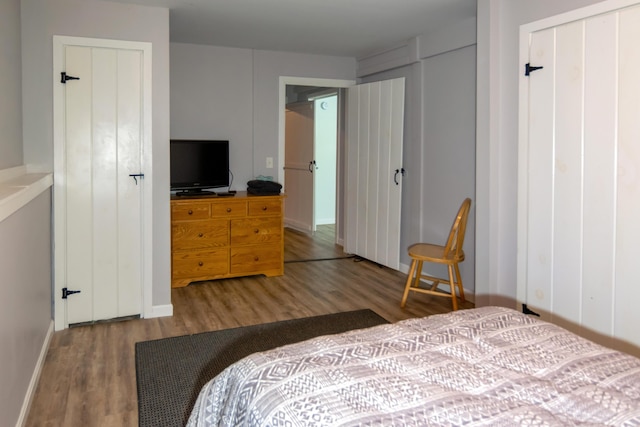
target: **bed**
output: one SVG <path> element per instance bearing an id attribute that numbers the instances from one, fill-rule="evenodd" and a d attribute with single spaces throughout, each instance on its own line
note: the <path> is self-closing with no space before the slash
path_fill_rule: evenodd
<path id="1" fill-rule="evenodd" d="M 509 309 L 498 307 L 486 307 L 432 316 L 317 338 L 251 355 L 233 364 L 205 385 L 199 394 L 187 426 L 278 426 L 381 425 L 385 426 L 464 425 L 546 425 L 550 426 L 591 425 L 640 426 L 640 359 L 598 345 L 554 325 Z"/>

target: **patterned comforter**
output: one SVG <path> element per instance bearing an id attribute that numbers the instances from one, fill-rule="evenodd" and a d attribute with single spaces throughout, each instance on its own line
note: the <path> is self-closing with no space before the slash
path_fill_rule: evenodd
<path id="1" fill-rule="evenodd" d="M 640 359 L 600 346 L 556 326 L 506 308 L 484 307 L 325 336 L 251 355 L 232 365 L 203 387 L 188 422 L 188 426 L 330 426 L 341 425 L 414 426 L 547 425 L 551 426 L 594 425 L 640 426 Z"/>

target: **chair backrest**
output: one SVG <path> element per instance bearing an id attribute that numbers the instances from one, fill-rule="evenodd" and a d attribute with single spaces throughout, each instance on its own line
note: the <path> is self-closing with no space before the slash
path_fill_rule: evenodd
<path id="1" fill-rule="evenodd" d="M 445 257 L 449 257 L 451 252 L 454 252 L 454 256 L 458 257 L 462 252 L 466 229 L 467 222 L 471 204 L 471 198 L 466 198 L 460 207 L 450 231 L 444 252 Z"/>

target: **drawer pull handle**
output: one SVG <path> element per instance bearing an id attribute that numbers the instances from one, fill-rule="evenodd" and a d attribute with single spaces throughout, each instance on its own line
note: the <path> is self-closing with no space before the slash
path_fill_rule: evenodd
<path id="1" fill-rule="evenodd" d="M 233 210 L 231 208 L 227 208 L 226 211 L 228 213 L 229 213 Z"/>
<path id="2" fill-rule="evenodd" d="M 203 262 L 201 261 L 199 261 L 198 264 L 201 268 L 203 266 Z"/>
<path id="3" fill-rule="evenodd" d="M 257 261 L 255 262 L 259 261 L 259 257 L 257 255 L 255 258 L 254 256 L 254 261 Z"/>
<path id="4" fill-rule="evenodd" d="M 203 237 L 203 233 L 199 233 L 198 236 L 198 237 L 202 238 Z"/>
<path id="5" fill-rule="evenodd" d="M 259 229 L 255 229 L 254 232 L 256 234 L 258 234 L 260 230 Z"/>
<path id="6" fill-rule="evenodd" d="M 193 213 L 194 212 L 190 209 L 189 211 L 188 209 L 188 215 L 192 215 Z"/>
<path id="7" fill-rule="evenodd" d="M 267 206 L 263 206 L 262 209 L 264 211 L 268 210 L 267 209 Z"/>

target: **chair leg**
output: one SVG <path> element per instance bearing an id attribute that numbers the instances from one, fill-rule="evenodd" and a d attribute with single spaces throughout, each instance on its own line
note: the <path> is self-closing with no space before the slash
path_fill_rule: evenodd
<path id="1" fill-rule="evenodd" d="M 422 276 L 423 261 L 419 260 L 418 262 L 417 260 L 417 265 L 415 273 L 415 277 L 414 281 L 413 286 L 417 288 L 420 286 L 421 274 Z"/>
<path id="2" fill-rule="evenodd" d="M 455 266 L 454 267 L 457 278 L 457 287 L 458 285 L 459 296 L 462 302 L 465 302 L 465 298 L 462 280 L 458 264 L 457 263 L 453 265 Z"/>
<path id="3" fill-rule="evenodd" d="M 400 306 L 402 308 L 404 308 L 413 279 L 414 274 L 416 270 L 417 262 L 417 260 L 413 259 L 411 263 L 410 269 L 408 274 L 406 283 L 403 295 Z"/>
<path id="4" fill-rule="evenodd" d="M 456 293 L 456 287 L 454 279 L 454 270 L 452 265 L 448 265 L 449 279 L 451 294 L 452 301 L 453 311 L 457 311 L 458 307 Z"/>

